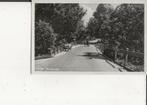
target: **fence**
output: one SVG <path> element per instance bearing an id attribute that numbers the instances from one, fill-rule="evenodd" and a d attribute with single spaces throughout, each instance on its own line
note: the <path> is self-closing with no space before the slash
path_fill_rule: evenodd
<path id="1" fill-rule="evenodd" d="M 130 71 L 144 71 L 144 53 L 132 51 L 131 52 L 129 48 L 126 48 L 126 50 L 122 49 L 118 49 L 118 47 L 113 47 L 115 46 L 100 43 L 96 46 L 101 50 L 102 53 L 118 64 L 127 69 Z"/>

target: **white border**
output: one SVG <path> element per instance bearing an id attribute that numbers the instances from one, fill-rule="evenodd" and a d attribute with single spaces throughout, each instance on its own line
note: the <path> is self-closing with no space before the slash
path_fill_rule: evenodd
<path id="1" fill-rule="evenodd" d="M 143 4 L 147 1 L 145 0 L 32 0 L 32 3 L 143 3 Z"/>
<path id="2" fill-rule="evenodd" d="M 64 73 L 69 74 L 88 74 L 86 73 L 91 74 L 146 74 L 147 70 L 146 71 L 147 66 L 146 68 L 147 62 L 146 63 L 147 54 L 146 56 L 147 48 L 146 50 L 147 40 L 146 34 L 147 26 L 146 28 L 147 24 L 146 20 L 147 18 L 147 13 L 146 15 L 147 9 L 147 1 L 145 0 L 108 0 L 110 1 L 106 0 L 69 0 L 71 1 L 67 0 L 32 0 L 32 14 L 31 12 L 32 20 L 31 25 L 32 30 L 31 35 L 31 62 L 30 69 L 32 70 L 30 70 L 32 74 L 52 74 L 56 73 L 63 74 L 61 73 L 66 74 Z M 35 60 L 34 53 L 34 44 L 35 46 L 34 40 L 35 36 L 34 31 L 35 24 L 34 26 L 35 14 L 35 3 L 108 3 L 112 4 L 115 3 L 113 4 L 127 3 L 140 4 L 144 4 L 144 53 L 145 51 L 144 56 L 144 72 L 106 72 L 90 71 L 91 70 L 87 71 L 35 71 L 35 62 L 34 58 Z"/>

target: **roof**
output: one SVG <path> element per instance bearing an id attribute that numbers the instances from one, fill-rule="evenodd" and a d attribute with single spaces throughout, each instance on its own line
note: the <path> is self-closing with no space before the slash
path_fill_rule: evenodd
<path id="1" fill-rule="evenodd" d="M 97 39 L 93 40 L 90 40 L 89 43 L 94 43 L 101 42 L 101 39 Z"/>

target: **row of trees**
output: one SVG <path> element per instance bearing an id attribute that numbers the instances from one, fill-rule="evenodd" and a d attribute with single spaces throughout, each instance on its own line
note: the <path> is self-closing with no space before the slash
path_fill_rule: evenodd
<path id="1" fill-rule="evenodd" d="M 117 45 L 122 49 L 128 48 L 132 50 L 136 50 L 142 52 L 144 51 L 144 5 L 142 4 L 121 4 L 114 8 L 114 6 L 110 4 L 99 4 L 91 19 L 89 21 L 86 28 L 85 27 L 82 20 L 83 16 L 86 14 L 86 10 L 84 10 L 78 3 L 76 4 L 36 4 L 35 7 L 35 55 L 47 53 L 47 49 L 50 48 L 58 47 L 58 46 L 62 47 L 65 43 L 70 43 L 76 41 L 76 42 L 80 42 L 86 38 L 100 38 L 105 41 L 112 45 Z"/>
<path id="2" fill-rule="evenodd" d="M 144 5 L 142 4 L 124 4 L 118 5 L 115 9 L 113 5 L 109 4 L 99 4 L 97 8 L 89 22 L 87 28 L 88 35 L 95 38 L 100 38 L 108 42 L 113 45 L 117 45 L 121 48 L 123 49 L 128 48 L 132 50 L 136 50 L 142 52 L 144 51 Z"/>
<path id="3" fill-rule="evenodd" d="M 38 54 L 46 54 L 48 48 L 62 47 L 65 43 L 70 43 L 74 41 L 82 38 L 81 36 L 84 29 L 84 27 L 82 19 L 86 12 L 86 10 L 85 10 L 78 5 L 80 4 L 36 4 L 35 7 L 35 53 L 36 57 Z"/>

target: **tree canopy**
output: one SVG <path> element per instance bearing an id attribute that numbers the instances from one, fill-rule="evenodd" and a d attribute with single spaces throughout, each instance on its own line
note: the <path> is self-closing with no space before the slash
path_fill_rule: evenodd
<path id="1" fill-rule="evenodd" d="M 142 52 L 143 52 L 144 44 L 144 5 L 142 4 L 121 4 L 114 8 L 113 5 L 109 4 L 99 4 L 97 8 L 89 22 L 87 28 L 88 32 L 91 33 L 91 37 L 98 37 L 103 39 L 109 41 L 109 43 L 114 44 L 117 42 L 120 43 L 120 47 L 123 48 L 129 48 L 133 50 L 138 50 Z"/>
<path id="2" fill-rule="evenodd" d="M 45 32 L 48 37 L 51 35 L 47 32 L 51 31 L 47 25 L 48 24 L 49 24 L 53 31 L 52 33 L 57 34 L 52 36 L 55 38 L 51 39 L 53 41 L 55 40 L 56 45 L 63 43 L 69 43 L 73 41 L 73 39 L 78 39 L 79 35 L 78 32 L 81 33 L 83 25 L 82 19 L 86 12 L 78 3 L 74 3 L 76 4 L 35 4 L 35 21 L 36 27 L 35 35 L 36 41 L 38 41 L 38 38 L 37 38 L 39 35 L 44 38 L 45 36 L 41 35 Z M 42 29 L 41 23 L 44 23 L 44 26 L 46 23 L 46 26 L 43 27 L 46 29 Z M 53 43 L 47 44 L 51 45 L 54 43 L 52 42 Z M 44 40 L 43 38 L 42 41 Z M 39 23 L 39 27 L 38 25 Z M 37 43 L 39 42 L 35 42 Z M 39 44 L 35 44 L 37 45 Z M 48 47 L 50 47 L 49 45 Z"/>

